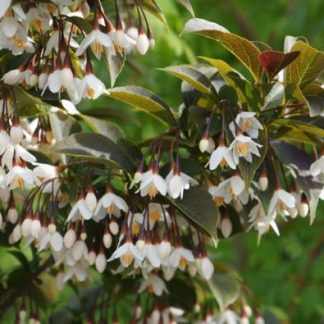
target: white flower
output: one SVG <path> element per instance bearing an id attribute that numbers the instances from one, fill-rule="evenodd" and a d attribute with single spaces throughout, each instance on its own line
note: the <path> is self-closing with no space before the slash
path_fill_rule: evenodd
<path id="1" fill-rule="evenodd" d="M 161 263 L 161 260 L 158 253 L 158 247 L 150 242 L 146 242 L 141 253 L 143 260 L 146 259 L 147 259 L 154 268 L 156 268 L 160 267 Z"/>
<path id="2" fill-rule="evenodd" d="M 128 210 L 128 206 L 124 199 L 118 196 L 112 192 L 110 188 L 108 188 L 106 193 L 100 198 L 97 204 L 97 206 L 94 213 L 95 214 L 94 218 L 96 221 L 100 221 L 102 219 L 107 215 L 105 214 L 112 215 L 113 215 L 117 217 L 120 217 L 120 212 L 122 211 L 127 212 Z"/>
<path id="3" fill-rule="evenodd" d="M 5 150 L 4 154 L 3 154 L 1 162 L 2 162 L 2 168 L 5 164 L 10 170 L 12 167 L 14 158 L 14 156 L 17 161 L 24 161 L 29 163 L 33 163 L 36 162 L 36 158 L 20 145 L 14 145 L 10 140 L 10 142 Z"/>
<path id="4" fill-rule="evenodd" d="M 84 38 L 76 52 L 77 57 L 78 56 L 82 55 L 89 46 L 91 46 L 91 48 L 95 56 L 99 59 L 100 59 L 102 54 L 104 53 L 106 48 L 108 48 L 112 46 L 112 40 L 110 36 L 108 34 L 101 32 L 99 28 L 97 27 Z"/>
<path id="5" fill-rule="evenodd" d="M 0 18 L 3 17 L 9 8 L 11 4 L 12 0 L 1 0 L 0 3 Z"/>
<path id="6" fill-rule="evenodd" d="M 231 169 L 236 169 L 236 163 L 234 162 L 233 155 L 232 151 L 223 144 L 220 144 L 213 152 L 211 155 L 210 159 L 206 166 L 210 165 L 209 166 L 210 170 L 214 170 L 220 165 L 222 168 L 228 165 Z"/>
<path id="7" fill-rule="evenodd" d="M 89 268 L 88 263 L 84 261 L 80 261 L 71 266 L 68 266 L 68 269 L 65 274 L 64 277 L 63 281 L 66 282 L 72 278 L 73 277 L 75 277 L 78 281 L 82 282 L 83 281 L 87 278 L 88 274 L 88 270 Z"/>
<path id="8" fill-rule="evenodd" d="M 167 176 L 166 178 L 166 182 L 168 187 L 168 192 L 170 196 L 174 199 L 180 198 L 181 199 L 183 198 L 184 190 L 188 190 L 190 187 L 190 185 L 198 185 L 198 182 L 194 179 L 184 173 L 179 171 L 177 173 L 175 170 L 171 170 Z"/>
<path id="9" fill-rule="evenodd" d="M 169 258 L 169 262 L 170 264 L 173 268 L 177 268 L 184 269 L 186 266 L 188 262 L 193 262 L 196 260 L 195 259 L 191 250 L 178 246 L 179 247 L 175 247 Z"/>
<path id="10" fill-rule="evenodd" d="M 242 135 L 238 135 L 233 141 L 228 149 L 232 150 L 233 154 L 234 164 L 238 164 L 240 158 L 244 158 L 247 161 L 251 163 L 252 161 L 252 154 L 257 155 L 255 156 L 260 156 L 260 154 L 258 150 L 258 147 L 262 147 L 262 145 L 257 143 L 253 141 L 250 137 Z"/>
<path id="11" fill-rule="evenodd" d="M 255 116 L 256 114 L 253 112 L 241 112 L 236 116 L 235 121 L 238 126 L 239 126 L 240 130 L 246 133 L 252 138 L 257 138 L 259 133 L 259 129 L 260 130 L 264 129 L 262 125 Z M 229 126 L 230 129 L 234 137 L 236 136 L 236 130 L 235 123 L 231 122 Z"/>
<path id="12" fill-rule="evenodd" d="M 34 177 L 32 171 L 25 167 L 18 165 L 14 165 L 12 169 L 10 169 L 10 170 L 6 176 L 6 185 L 10 186 L 11 191 L 17 187 L 31 189 L 34 185 Z"/>
<path id="13" fill-rule="evenodd" d="M 64 89 L 66 89 L 70 88 L 74 81 L 74 78 L 73 73 L 71 69 L 67 67 L 65 67 L 61 69 L 56 69 L 51 73 L 49 74 L 47 84 L 49 89 L 52 93 L 56 93 L 60 92 Z M 46 86 L 43 90 L 43 92 L 46 88 Z"/>
<path id="14" fill-rule="evenodd" d="M 248 215 L 249 221 L 251 225 L 249 229 L 253 227 L 258 231 L 258 242 L 259 242 L 262 235 L 267 232 L 270 228 L 271 227 L 278 236 L 280 235 L 279 230 L 275 221 L 276 214 L 274 213 L 266 215 L 263 206 L 261 202 L 259 200 L 258 204 L 253 207 Z"/>
<path id="15" fill-rule="evenodd" d="M 93 74 L 89 73 L 82 79 L 79 87 L 79 91 L 81 95 L 82 98 L 96 99 L 103 94 L 107 92 L 106 88 L 103 82 L 99 79 Z"/>
<path id="16" fill-rule="evenodd" d="M 280 214 L 282 216 L 288 216 L 289 214 L 289 209 L 296 207 L 296 200 L 294 196 L 288 192 L 282 189 L 276 189 L 270 201 L 269 206 L 269 214 L 276 213 L 276 212 Z"/>
<path id="17" fill-rule="evenodd" d="M 315 177 L 319 176 L 324 175 L 324 156 L 323 154 L 320 158 L 311 164 L 310 169 L 309 171 L 312 176 Z"/>
<path id="18" fill-rule="evenodd" d="M 138 51 L 141 55 L 145 55 L 149 48 L 149 41 L 147 36 L 143 31 L 141 32 L 140 32 L 137 38 L 136 43 L 136 47 Z"/>
<path id="19" fill-rule="evenodd" d="M 202 153 L 206 152 L 210 153 L 214 150 L 215 146 L 215 142 L 214 142 L 213 138 L 204 136 L 200 141 L 199 144 L 199 148 L 201 152 Z"/>
<path id="20" fill-rule="evenodd" d="M 123 267 L 127 267 L 132 263 L 134 259 L 138 261 L 143 261 L 143 257 L 136 247 L 132 242 L 128 241 L 126 241 L 126 242 L 117 248 L 112 255 L 108 261 L 111 261 L 119 258 L 121 263 Z"/>
<path id="21" fill-rule="evenodd" d="M 205 257 L 199 258 L 196 261 L 198 269 L 199 272 L 202 277 L 207 280 L 210 280 L 214 272 L 214 266 L 213 264 L 207 256 L 203 256 Z"/>
<path id="22" fill-rule="evenodd" d="M 229 309 L 226 309 L 223 313 L 218 316 L 216 323 L 219 324 L 237 324 L 239 319 L 238 315 L 233 311 Z"/>
<path id="23" fill-rule="evenodd" d="M 47 231 L 45 235 L 41 238 L 38 249 L 38 251 L 42 251 L 43 250 L 50 244 L 51 248 L 55 251 L 58 252 L 59 250 L 60 252 L 63 247 L 63 238 L 60 233 L 59 234 L 56 230 L 54 233 L 50 233 L 50 231 Z"/>
<path id="24" fill-rule="evenodd" d="M 91 210 L 90 212 L 86 204 L 84 197 L 80 197 L 78 201 L 75 203 L 70 212 L 66 221 L 68 222 L 71 221 L 76 221 L 80 219 L 88 220 L 91 219 L 92 215 L 92 214 Z"/>
<path id="25" fill-rule="evenodd" d="M 0 23 L 0 27 L 2 32 L 3 32 L 6 37 L 10 38 L 14 36 L 17 30 L 19 25 L 17 21 L 13 15 L 9 12 L 3 18 Z"/>
<path id="26" fill-rule="evenodd" d="M 58 167 L 47 164 L 37 163 L 33 163 L 38 166 L 33 169 L 33 173 L 35 178 L 35 182 L 38 186 L 45 182 L 58 177 L 58 173 L 57 168 Z M 43 187 L 43 192 L 44 192 L 48 193 L 53 191 L 55 193 L 57 192 L 59 185 L 59 183 L 58 179 L 55 179 L 53 185 L 51 181 Z"/>
<path id="27" fill-rule="evenodd" d="M 144 173 L 143 173 L 141 181 L 140 188 L 136 191 L 139 192 L 139 190 L 142 197 L 147 196 L 148 194 L 151 199 L 153 198 L 159 193 L 164 196 L 166 195 L 167 191 L 167 186 L 166 182 L 158 173 L 158 172 L 157 168 L 153 167 L 148 171 Z"/>
<path id="28" fill-rule="evenodd" d="M 168 293 L 168 291 L 164 281 L 161 278 L 154 274 L 152 274 L 142 282 L 138 290 L 138 293 L 142 293 L 147 290 L 151 293 L 153 293 L 157 296 L 162 296 L 163 292 Z"/>
<path id="29" fill-rule="evenodd" d="M 3 82 L 10 85 L 17 85 L 21 83 L 24 79 L 25 74 L 25 70 L 22 68 L 16 68 L 18 69 L 11 70 L 4 74 L 2 78 Z"/>
<path id="30" fill-rule="evenodd" d="M 110 34 L 113 41 L 113 45 L 114 45 L 111 49 L 111 55 L 116 55 L 117 53 L 121 55 L 122 56 L 124 51 L 129 52 L 132 47 L 136 45 L 136 40 L 135 40 L 130 37 L 121 29 L 117 29 L 116 31 L 112 31 Z"/>

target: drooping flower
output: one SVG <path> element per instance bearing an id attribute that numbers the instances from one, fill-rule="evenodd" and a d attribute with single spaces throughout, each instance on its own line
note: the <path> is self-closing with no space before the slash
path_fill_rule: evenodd
<path id="1" fill-rule="evenodd" d="M 275 191 L 270 201 L 268 211 L 269 209 L 269 214 L 278 213 L 282 216 L 288 216 L 289 214 L 289 209 L 296 207 L 296 200 L 294 196 L 290 193 L 280 188 L 276 190 Z"/>
<path id="2" fill-rule="evenodd" d="M 252 154 L 257 155 L 255 156 L 260 156 L 260 154 L 258 148 L 262 147 L 262 145 L 255 142 L 249 137 L 241 134 L 237 136 L 236 136 L 232 143 L 230 145 L 229 149 L 232 150 L 233 154 L 234 164 L 238 164 L 240 158 L 244 158 L 247 162 L 252 162 Z"/>
<path id="3" fill-rule="evenodd" d="M 192 251 L 181 246 L 176 246 L 175 248 L 170 255 L 169 260 L 170 265 L 174 268 L 178 268 L 178 267 L 183 270 L 189 262 L 194 262 L 195 260 Z"/>
<path id="4" fill-rule="evenodd" d="M 163 292 L 168 293 L 168 290 L 165 283 L 161 278 L 154 274 L 150 274 L 141 284 L 138 290 L 138 293 L 142 293 L 147 290 L 150 293 L 152 293 L 156 295 L 157 296 L 162 296 Z"/>
<path id="5" fill-rule="evenodd" d="M 12 0 L 1 0 L 0 5 L 0 18 L 3 17 L 9 8 L 11 4 Z"/>
<path id="6" fill-rule="evenodd" d="M 73 206 L 68 216 L 66 221 L 68 222 L 71 221 L 73 222 L 82 219 L 87 220 L 91 219 L 92 215 L 93 215 L 91 211 L 88 209 L 84 196 L 81 195 L 78 200 Z"/>
<path id="7" fill-rule="evenodd" d="M 256 117 L 255 118 L 256 113 L 252 112 L 241 112 L 236 116 L 235 121 L 236 122 L 230 122 L 229 127 L 234 137 L 236 136 L 236 128 L 235 124 L 239 127 L 241 131 L 245 132 L 246 133 L 252 138 L 257 138 L 259 134 L 259 130 L 260 130 L 264 129 L 262 125 Z"/>
<path id="8" fill-rule="evenodd" d="M 236 163 L 234 162 L 233 155 L 232 151 L 227 147 L 224 144 L 220 143 L 218 147 L 213 152 L 211 155 L 210 159 L 206 166 L 210 166 L 209 167 L 210 170 L 214 170 L 219 166 L 224 167 L 228 165 L 231 169 L 236 169 Z"/>
<path id="9" fill-rule="evenodd" d="M 127 268 L 134 260 L 134 259 L 140 262 L 143 261 L 143 257 L 139 250 L 136 247 L 131 241 L 126 241 L 126 242 L 117 248 L 112 255 L 108 261 L 111 261 L 116 259 L 120 259 L 120 261 L 123 267 Z"/>
<path id="10" fill-rule="evenodd" d="M 167 191 L 167 185 L 165 180 L 159 175 L 158 168 L 156 162 L 153 162 L 150 168 L 147 172 L 143 173 L 141 181 L 140 188 L 136 191 L 140 193 L 142 197 L 143 197 L 147 195 L 152 199 L 153 198 L 159 193 L 164 196 L 166 195 Z"/>

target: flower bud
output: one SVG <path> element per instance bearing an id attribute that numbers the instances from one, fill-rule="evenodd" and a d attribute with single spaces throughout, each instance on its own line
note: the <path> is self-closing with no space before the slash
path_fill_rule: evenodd
<path id="1" fill-rule="evenodd" d="M 41 73 L 38 79 L 38 87 L 40 90 L 44 89 L 45 85 L 46 86 L 48 79 L 48 74 L 46 73 Z"/>
<path id="2" fill-rule="evenodd" d="M 170 255 L 171 249 L 171 243 L 167 240 L 163 240 L 159 245 L 158 251 L 161 259 L 164 260 Z"/>
<path id="3" fill-rule="evenodd" d="M 11 234 L 13 242 L 14 243 L 18 242 L 21 239 L 22 235 L 22 226 L 18 223 L 14 228 Z"/>
<path id="4" fill-rule="evenodd" d="M 96 268 L 99 273 L 103 273 L 106 267 L 107 263 L 107 261 L 105 255 L 103 253 L 99 253 L 96 258 L 95 264 Z"/>
<path id="5" fill-rule="evenodd" d="M 261 174 L 259 178 L 259 186 L 261 191 L 265 191 L 268 187 L 268 179 L 267 175 L 263 174 Z"/>
<path id="6" fill-rule="evenodd" d="M 138 29 L 135 27 L 133 26 L 129 28 L 127 32 L 127 35 L 134 40 L 136 40 L 138 37 Z"/>
<path id="7" fill-rule="evenodd" d="M 309 206 L 307 198 L 305 194 L 303 193 L 301 198 L 301 202 L 299 208 L 299 213 L 301 216 L 302 217 L 306 217 L 308 215 L 309 211 Z"/>
<path id="8" fill-rule="evenodd" d="M 74 244 L 76 240 L 76 234 L 74 230 L 75 229 L 70 229 L 65 233 L 64 238 L 64 244 L 67 249 L 73 248 L 72 247 Z"/>
<path id="9" fill-rule="evenodd" d="M 231 235 L 233 227 L 232 224 L 231 220 L 227 217 L 226 217 L 222 219 L 220 228 L 221 230 L 222 235 L 226 238 L 227 238 Z"/>
<path id="10" fill-rule="evenodd" d="M 17 212 L 16 208 L 10 207 L 7 214 L 7 220 L 12 224 L 16 224 L 18 219 L 18 210 Z"/>
<path id="11" fill-rule="evenodd" d="M 50 234 L 54 234 L 56 231 L 56 225 L 53 223 L 52 223 L 48 225 L 48 231 Z"/>
<path id="12" fill-rule="evenodd" d="M 105 233 L 103 237 L 103 245 L 104 243 L 105 248 L 109 249 L 111 247 L 112 243 L 112 235 L 108 232 L 109 233 Z"/>
<path id="13" fill-rule="evenodd" d="M 0 201 L 4 202 L 8 202 L 10 198 L 10 189 L 7 187 L 2 187 L 4 188 L 0 188 Z"/>
<path id="14" fill-rule="evenodd" d="M 95 264 L 97 255 L 96 255 L 95 251 L 91 250 L 88 254 L 87 256 L 87 260 L 90 266 L 93 266 L 91 265 Z"/>
<path id="15" fill-rule="evenodd" d="M 30 232 L 32 236 L 36 237 L 39 233 L 41 229 L 41 224 L 39 219 L 38 218 L 33 220 L 32 221 L 32 222 L 30 226 Z"/>
<path id="16" fill-rule="evenodd" d="M 72 255 L 75 261 L 79 261 L 86 252 L 87 254 L 87 248 L 85 244 L 82 240 L 78 240 L 74 245 L 72 249 Z"/>
<path id="17" fill-rule="evenodd" d="M 85 199 L 85 203 L 89 211 L 92 212 L 94 211 L 97 205 L 97 199 L 94 193 L 92 188 L 90 188 L 87 193 Z"/>
<path id="18" fill-rule="evenodd" d="M 209 139 L 206 137 L 204 137 L 200 140 L 199 144 L 199 148 L 201 152 L 202 153 L 206 152 L 208 150 L 209 144 Z"/>
<path id="19" fill-rule="evenodd" d="M 265 324 L 265 322 L 262 316 L 258 315 L 255 319 L 255 324 Z"/>
<path id="20" fill-rule="evenodd" d="M 249 324 L 249 320 L 247 316 L 245 315 L 244 315 L 240 317 L 239 323 L 242 324 Z"/>
<path id="21" fill-rule="evenodd" d="M 31 230 L 32 220 L 31 218 L 27 216 L 22 223 L 21 228 L 22 236 L 26 237 L 30 235 L 31 235 Z"/>
<path id="22" fill-rule="evenodd" d="M 195 277 L 197 273 L 197 269 L 198 270 L 196 266 L 194 264 L 190 264 L 188 267 L 188 272 L 191 277 Z"/>
<path id="23" fill-rule="evenodd" d="M 117 235 L 119 231 L 119 226 L 117 222 L 112 220 L 109 224 L 109 228 L 110 232 L 114 235 Z"/>
<path id="24" fill-rule="evenodd" d="M 288 208 L 288 211 L 291 218 L 296 218 L 296 217 L 298 214 L 298 209 L 295 207 L 291 207 L 293 208 Z"/>
<path id="25" fill-rule="evenodd" d="M 142 251 L 145 245 L 145 241 L 141 239 L 139 239 L 138 241 L 137 239 L 136 246 L 139 251 Z"/>
<path id="26" fill-rule="evenodd" d="M 136 41 L 136 47 L 138 51 L 141 55 L 145 55 L 147 52 L 149 48 L 149 41 L 146 34 L 142 31 L 141 31 Z"/>
<path id="27" fill-rule="evenodd" d="M 83 241 L 85 241 L 87 237 L 87 233 L 84 231 L 82 231 L 80 235 L 80 239 Z"/>
<path id="28" fill-rule="evenodd" d="M 14 126 L 16 125 L 12 126 L 10 130 L 10 134 L 11 140 L 12 140 L 14 144 L 21 144 L 21 143 L 23 139 L 23 130 L 20 125 Z"/>

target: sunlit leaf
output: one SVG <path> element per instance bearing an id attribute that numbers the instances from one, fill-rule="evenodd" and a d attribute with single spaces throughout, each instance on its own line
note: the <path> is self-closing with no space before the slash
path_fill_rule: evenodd
<path id="1" fill-rule="evenodd" d="M 261 52 L 254 44 L 246 39 L 231 33 L 226 29 L 218 24 L 207 21 L 202 19 L 195 18 L 188 21 L 185 26 L 183 33 L 196 33 L 200 34 L 217 41 L 230 51 L 234 55 L 242 62 L 254 77 L 256 81 L 260 81 L 262 74 L 262 68 L 258 58 Z"/>
<path id="2" fill-rule="evenodd" d="M 169 106 L 159 97 L 153 93 L 143 88 L 135 86 L 127 86 L 125 87 L 118 87 L 110 90 L 109 96 L 113 98 L 144 110 L 154 115 L 165 122 L 172 126 L 176 125 L 176 121 L 173 115 Z"/>

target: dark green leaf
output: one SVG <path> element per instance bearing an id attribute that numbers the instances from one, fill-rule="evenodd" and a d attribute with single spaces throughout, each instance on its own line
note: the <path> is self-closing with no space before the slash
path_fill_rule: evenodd
<path id="1" fill-rule="evenodd" d="M 216 228 L 218 221 L 218 209 L 210 194 L 206 190 L 202 188 L 197 187 L 193 187 L 186 191 L 185 191 L 183 199 L 179 199 L 175 200 L 170 199 L 170 203 L 175 207 L 186 217 L 192 221 L 200 227 L 209 234 L 215 243 L 217 242 L 217 228 Z"/>
<path id="2" fill-rule="evenodd" d="M 106 163 L 115 167 L 120 167 L 124 169 L 129 172 L 133 172 L 136 167 L 133 162 L 133 160 L 126 154 L 122 148 L 108 138 L 100 134 L 90 133 L 78 133 L 70 136 L 57 143 L 54 148 L 58 152 L 86 159 L 92 160 L 99 163 Z"/>

